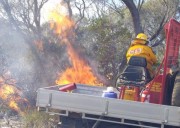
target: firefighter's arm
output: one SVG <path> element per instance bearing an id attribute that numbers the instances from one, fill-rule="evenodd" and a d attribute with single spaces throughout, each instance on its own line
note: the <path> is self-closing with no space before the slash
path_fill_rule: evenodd
<path id="1" fill-rule="evenodd" d="M 153 52 L 151 48 L 150 47 L 150 52 L 151 50 L 150 55 L 151 59 L 154 64 L 158 63 L 157 62 L 157 59 L 155 54 Z"/>
<path id="2" fill-rule="evenodd" d="M 126 54 L 126 58 L 128 62 L 130 60 L 128 59 L 132 56 L 129 52 L 131 49 L 131 47 L 130 47 L 127 52 Z"/>

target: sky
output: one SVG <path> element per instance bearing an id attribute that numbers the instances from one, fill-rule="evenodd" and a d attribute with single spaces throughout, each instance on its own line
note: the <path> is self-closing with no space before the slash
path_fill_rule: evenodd
<path id="1" fill-rule="evenodd" d="M 66 14 L 68 13 L 68 9 L 67 11 L 66 7 L 61 6 L 61 7 L 56 7 L 59 5 L 60 6 L 61 2 L 63 0 L 50 0 L 46 3 L 45 3 L 42 9 L 42 13 L 41 11 L 42 15 L 42 19 L 43 21 L 47 21 L 48 20 L 48 16 L 52 10 L 57 9 L 59 10 L 59 12 Z M 89 13 L 88 14 L 89 16 L 94 15 L 93 11 L 95 10 L 92 8 L 88 10 L 91 10 L 87 12 Z M 72 5 L 73 13 L 79 13 L 79 12 L 75 7 L 74 9 Z M 86 6 L 90 4 L 87 0 L 86 2 Z M 78 1 L 81 3 L 82 3 L 82 1 Z M 93 7 L 92 5 L 91 7 Z"/>
<path id="2" fill-rule="evenodd" d="M 42 9 L 42 13 L 41 11 L 42 15 L 42 18 L 43 22 L 46 21 L 48 21 L 50 13 L 51 12 L 55 9 L 57 9 L 57 5 L 60 5 L 61 1 L 62 0 L 50 0 L 46 3 L 45 3 Z M 65 7 L 62 7 L 58 8 L 60 12 L 67 13 L 67 11 Z"/>

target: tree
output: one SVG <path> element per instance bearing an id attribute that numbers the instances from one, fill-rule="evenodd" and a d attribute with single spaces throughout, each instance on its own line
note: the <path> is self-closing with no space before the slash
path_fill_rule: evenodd
<path id="1" fill-rule="evenodd" d="M 0 0 L 0 11 L 5 15 L 1 15 L 1 19 L 4 19 L 10 26 L 7 33 L 4 30 L 3 33 L 8 36 L 0 36 L 2 44 L 4 41 L 5 43 L 1 45 L 9 47 L 8 44 L 12 45 L 17 47 L 12 47 L 11 52 L 20 49 L 18 54 L 24 55 L 23 57 L 18 59 L 23 59 L 23 62 L 19 62 L 17 58 L 14 57 L 13 61 L 14 67 L 19 68 L 18 71 L 12 70 L 7 64 L 6 66 L 15 76 L 16 80 L 18 81 L 16 86 L 21 87 L 24 91 L 26 97 L 30 101 L 34 101 L 30 103 L 35 103 L 36 93 L 37 88 L 46 86 L 53 85 L 55 80 L 57 70 L 59 69 L 57 62 L 59 62 L 61 56 L 62 55 L 58 53 L 63 51 L 61 46 L 57 45 L 57 47 L 55 43 L 48 43 L 55 40 L 51 38 L 47 39 L 44 33 L 45 28 L 50 30 L 50 26 L 46 27 L 41 23 L 41 10 L 44 5 L 48 0 L 35 0 L 31 1 L 27 0 L 23 1 L 18 1 L 14 0 L 10 1 L 4 0 Z M 36 46 L 41 46 L 45 49 L 43 51 Z M 7 56 L 8 63 L 11 58 Z M 21 53 L 21 50 L 26 51 L 26 53 Z M 56 57 L 55 53 L 60 55 Z M 13 56 L 18 55 L 14 53 Z M 7 34 L 11 31 L 9 35 Z M 6 50 L 3 54 L 7 52 Z"/>
<path id="2" fill-rule="evenodd" d="M 142 17 L 141 20 L 143 24 L 145 32 L 149 35 L 150 39 L 150 41 L 156 40 L 158 36 L 160 39 L 160 41 L 155 41 L 155 44 L 151 44 L 155 46 L 156 46 L 165 38 L 163 34 L 164 25 L 166 24 L 169 19 L 174 17 L 176 13 L 177 9 L 177 4 L 178 6 L 179 1 L 175 0 L 172 1 L 174 2 L 171 2 L 167 0 L 163 0 L 157 1 L 152 0 L 147 2 L 146 2 L 142 8 L 140 13 Z M 150 22 L 147 22 L 148 21 Z"/>
<path id="3" fill-rule="evenodd" d="M 154 46 L 158 45 L 157 41 L 153 41 L 161 36 L 160 41 L 164 39 L 162 31 L 163 26 L 170 17 L 176 13 L 178 2 L 179 1 L 175 0 L 172 2 L 165 0 L 154 1 L 154 0 L 149 1 L 141 0 L 94 0 L 86 2 L 83 0 L 62 0 L 61 4 L 62 4 L 67 8 L 68 14 L 71 20 L 75 20 L 75 25 L 72 31 L 76 33 L 73 40 L 73 46 L 79 49 L 79 54 L 88 55 L 95 58 L 99 62 L 100 72 L 112 80 L 117 73 L 117 67 L 118 63 L 121 63 L 122 65 L 126 64 L 125 57 L 122 56 L 125 55 L 132 36 L 133 37 L 140 32 L 144 32 L 148 34 L 153 43 Z M 49 23 L 42 23 L 41 18 L 41 13 L 43 6 L 49 1 L 47 0 L 18 1 L 14 0 L 10 1 L 4 0 L 0 1 L 1 12 L 6 15 L 1 15 L 4 19 L 8 19 L 14 29 L 16 29 L 24 39 L 31 49 L 32 56 L 32 60 L 35 61 L 36 69 L 37 72 L 34 76 L 34 80 L 38 82 L 32 83 L 36 85 L 39 81 L 43 86 L 48 86 L 48 83 L 52 83 L 53 79 L 49 77 L 57 70 L 62 70 L 66 68 L 64 65 L 64 67 L 59 63 L 63 62 L 67 62 L 64 58 L 65 54 L 64 46 L 57 42 L 63 41 L 56 36 L 49 28 Z M 51 68 L 52 73 L 51 73 L 45 69 L 50 68 L 50 66 L 55 67 L 54 69 Z M 164 15 L 159 14 L 159 12 L 165 12 Z M 36 45 L 31 42 L 36 41 Z M 108 58 L 106 57 L 109 55 L 113 55 Z M 67 37 L 71 40 L 72 38 Z M 96 53 L 97 57 L 94 53 Z M 120 62 L 120 60 L 124 60 Z"/>
<path id="4" fill-rule="evenodd" d="M 46 74 L 46 69 L 44 64 L 45 56 L 42 55 L 42 51 L 38 49 L 39 48 L 35 45 L 38 43 L 38 45 L 41 45 L 42 42 L 45 42 L 50 41 L 43 35 L 42 31 L 43 27 L 41 21 L 41 12 L 43 5 L 49 1 L 47 0 L 35 0 L 31 1 L 27 0 L 23 1 L 13 1 L 1 0 L 0 3 L 3 13 L 4 11 L 6 15 L 3 15 L 3 18 L 7 18 L 9 22 L 12 26 L 12 28 L 14 28 L 25 41 L 24 42 L 28 45 L 30 49 L 32 54 L 32 58 L 36 66 L 33 68 L 36 68 L 34 74 L 37 74 L 31 77 L 33 77 L 35 76 L 33 85 L 36 84 L 34 85 L 38 84 L 38 86 L 34 86 L 36 91 L 36 88 L 39 86 L 48 86 L 51 82 L 49 81 L 51 81 L 47 73 Z M 36 43 L 33 42 L 38 42 Z"/>
<path id="5" fill-rule="evenodd" d="M 140 18 L 139 11 L 135 4 L 133 0 L 122 0 L 126 5 L 128 8 L 131 14 L 133 21 L 135 34 L 137 35 L 139 33 L 143 32 L 143 31 Z M 137 4 L 142 6 L 143 1 L 144 3 L 144 0 L 141 1 L 141 0 L 140 0 L 139 3 L 141 2 L 142 3 L 141 4 Z"/>
<path id="6" fill-rule="evenodd" d="M 49 1 L 47 0 L 43 0 L 37 1 L 39 0 L 27 1 L 29 0 L 22 1 L 18 1 L 18 2 L 14 0 L 10 2 L 5 0 L 1 0 L 0 3 L 3 9 L 3 11 L 8 15 L 6 15 L 8 18 L 10 22 L 16 29 L 22 33 L 27 34 L 23 32 L 28 32 L 32 34 L 33 34 L 34 37 L 41 38 L 37 36 L 41 36 L 41 10 L 45 3 Z M 22 28 L 24 29 L 21 29 Z M 24 31 L 25 30 L 27 31 Z"/>
<path id="7" fill-rule="evenodd" d="M 133 23 L 135 28 L 135 32 L 137 35 L 138 29 L 136 28 L 138 28 L 143 31 L 139 31 L 140 32 L 144 32 L 151 38 L 148 40 L 153 41 L 157 39 L 157 38 L 162 32 L 164 26 L 167 21 L 176 14 L 178 7 L 179 0 L 173 0 L 173 2 L 167 1 L 169 0 L 165 0 L 153 1 L 155 0 L 147 1 L 141 0 L 135 1 L 137 2 L 135 6 L 135 2 L 133 0 L 128 0 L 130 1 L 123 0 L 123 1 L 126 5 L 131 13 L 132 19 L 133 17 Z M 160 36 L 163 37 L 159 40 L 161 41 L 155 41 L 155 44 L 152 45 L 157 46 L 164 38 L 164 36 Z"/>
<path id="8" fill-rule="evenodd" d="M 113 29 L 113 23 L 116 22 L 115 25 L 116 24 L 117 29 L 123 29 L 117 27 L 118 26 L 116 21 L 120 20 L 122 25 L 129 30 L 131 34 L 135 36 L 136 34 L 140 32 L 144 32 L 149 36 L 153 46 L 158 46 L 159 43 L 163 41 L 164 38 L 163 33 L 163 27 L 167 20 L 175 14 L 178 5 L 176 0 L 174 2 L 166 1 L 146 1 L 142 0 L 136 1 L 135 0 L 123 1 L 125 4 L 124 6 L 120 1 L 119 2 L 112 0 L 107 1 L 101 0 L 103 1 L 94 1 L 93 0 L 92 5 L 97 4 L 95 9 L 97 10 L 93 16 L 90 20 L 92 19 L 97 22 L 93 26 L 94 32 L 95 34 L 88 33 L 88 35 L 92 35 L 88 39 L 92 39 L 87 46 L 95 46 L 95 49 L 92 51 L 98 51 L 100 56 L 98 60 L 104 60 L 105 65 L 106 63 L 107 70 L 105 70 L 105 68 L 103 74 L 107 71 L 111 72 L 112 74 L 114 73 L 112 69 L 111 69 L 107 66 L 111 59 L 107 60 L 106 56 L 111 54 L 109 54 L 111 51 L 106 50 L 111 48 L 106 47 L 111 45 L 112 44 L 116 45 L 116 41 L 106 40 L 108 38 L 107 34 L 108 32 L 107 28 L 111 26 Z M 123 67 L 126 63 L 125 55 L 127 47 L 125 47 L 124 53 L 121 53 L 117 51 L 119 55 L 123 55 L 125 57 L 120 57 L 122 61 L 119 63 L 121 63 L 120 70 L 122 71 Z M 111 15 L 115 16 L 110 18 L 112 23 L 108 23 L 106 19 L 103 17 L 107 17 Z M 130 42 L 131 38 L 128 39 L 126 43 L 127 44 L 131 43 Z M 101 52 L 96 49 L 98 48 L 104 48 Z M 112 33 L 111 38 L 115 39 L 114 38 L 113 34 L 118 36 L 114 33 Z M 133 26 L 134 27 L 135 35 L 132 30 Z M 87 36 L 83 43 L 87 42 Z M 103 67 L 103 63 L 98 63 Z M 122 33 L 120 34 L 119 32 L 119 37 L 121 37 Z M 129 15 L 128 11 L 129 9 L 129 11 L 131 15 Z M 132 21 L 129 19 L 134 18 Z M 95 23 L 95 22 L 91 22 L 92 24 Z M 129 8 L 127 9 L 125 5 Z M 97 42 L 98 43 L 96 45 L 95 42 Z M 163 13 L 164 15 L 160 15 Z M 163 37 L 159 39 L 159 37 Z M 106 43 L 107 46 L 105 46 Z M 162 47 L 162 45 L 159 46 Z M 121 47 L 122 49 L 122 44 Z"/>

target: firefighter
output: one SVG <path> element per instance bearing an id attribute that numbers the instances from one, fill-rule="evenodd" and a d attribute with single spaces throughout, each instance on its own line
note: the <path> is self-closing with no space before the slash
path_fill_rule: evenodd
<path id="1" fill-rule="evenodd" d="M 132 42 L 130 48 L 128 50 L 126 55 L 127 61 L 128 62 L 131 57 L 134 56 L 138 56 L 146 58 L 147 64 L 147 68 L 151 76 L 152 79 L 154 76 L 154 72 L 152 68 L 152 67 L 156 62 L 157 64 L 157 60 L 155 55 L 151 48 L 152 47 L 150 47 L 146 44 L 148 43 L 148 39 L 147 35 L 143 33 L 139 33 L 136 37 Z"/>

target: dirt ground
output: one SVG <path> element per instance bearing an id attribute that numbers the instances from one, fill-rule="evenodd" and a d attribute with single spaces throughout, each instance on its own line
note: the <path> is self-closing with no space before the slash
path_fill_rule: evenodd
<path id="1" fill-rule="evenodd" d="M 4 116 L 0 118 L 0 128 L 24 128 L 24 126 L 20 118 L 20 117 L 17 116 L 9 117 Z"/>

